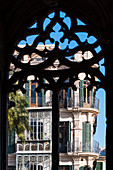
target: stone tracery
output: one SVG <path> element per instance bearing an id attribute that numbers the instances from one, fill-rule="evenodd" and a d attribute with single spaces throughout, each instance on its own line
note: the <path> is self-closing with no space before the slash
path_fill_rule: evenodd
<path id="1" fill-rule="evenodd" d="M 70 15 L 67 11 L 63 12 L 57 8 L 56 10 L 48 14 L 46 18 L 36 23 L 32 26 L 26 29 L 26 42 L 24 39 L 24 44 L 20 46 L 21 42 L 15 45 L 15 48 L 10 57 L 12 66 L 13 75 L 8 79 L 9 87 L 8 91 L 15 91 L 19 89 L 25 94 L 25 90 L 23 86 L 27 81 L 27 77 L 30 75 L 34 75 L 35 79 L 33 80 L 39 84 L 35 91 L 39 92 L 43 88 L 45 91 L 49 89 L 49 90 L 53 90 L 53 87 L 60 90 L 62 88 L 67 88 L 71 86 L 76 91 L 75 81 L 80 80 L 78 74 L 83 72 L 86 74 L 85 79 L 90 81 L 89 89 L 91 86 L 104 87 L 104 78 L 103 74 L 99 71 L 99 67 L 94 67 L 102 58 L 102 47 L 100 46 L 100 42 L 96 37 L 91 34 L 90 30 L 87 25 L 80 20 L 75 16 Z M 55 67 L 54 63 L 57 59 L 58 64 L 56 69 L 47 70 L 50 66 Z M 34 40 L 31 44 L 27 42 L 28 38 L 32 35 L 34 36 Z M 87 51 L 93 54 L 91 58 L 85 57 Z M 81 60 L 77 60 L 75 56 L 81 52 Z M 37 60 L 37 64 L 33 64 L 33 60 Z M 100 81 L 95 81 L 95 75 Z M 27 62 L 25 62 L 25 58 L 27 55 Z M 50 48 L 48 44 L 53 44 Z M 42 50 L 38 47 L 42 45 Z M 44 79 L 48 81 L 48 83 L 45 83 Z"/>

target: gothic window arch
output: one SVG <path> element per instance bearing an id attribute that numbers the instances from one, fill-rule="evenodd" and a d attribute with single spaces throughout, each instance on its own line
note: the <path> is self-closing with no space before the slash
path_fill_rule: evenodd
<path id="1" fill-rule="evenodd" d="M 85 23 L 75 15 L 70 14 L 68 10 L 64 11 L 56 8 L 55 10 L 47 14 L 45 18 L 41 17 L 43 22 L 37 21 L 31 26 L 26 29 L 26 39 L 19 39 L 17 45 L 16 43 L 12 52 L 11 61 L 10 67 L 13 73 L 13 74 L 9 79 L 9 91 L 14 91 L 18 89 L 25 93 L 25 90 L 23 86 L 27 81 L 27 77 L 30 75 L 34 75 L 34 82 L 38 82 L 40 84 L 34 88 L 39 92 L 43 89 L 45 90 L 53 90 L 54 85 L 57 84 L 58 89 L 72 87 L 76 90 L 75 81 L 80 80 L 79 73 L 85 73 L 84 79 L 89 80 L 90 84 L 89 88 L 94 85 L 98 88 L 100 87 L 104 87 L 104 75 L 100 72 L 98 67 L 98 63 L 102 58 L 102 47 L 103 49 L 102 43 L 94 32 L 91 33 L 91 28 Z M 96 75 L 100 81 L 94 80 Z M 97 67 L 94 66 L 97 64 Z"/>
<path id="2" fill-rule="evenodd" d="M 37 82 L 38 84 L 35 89 L 38 94 L 43 88 L 45 92 L 49 90 L 53 91 L 52 124 L 53 124 L 52 128 L 53 132 L 52 136 L 53 140 L 57 137 L 58 139 L 58 123 L 59 119 L 58 102 L 58 92 L 63 88 L 66 90 L 72 86 L 73 91 L 77 89 L 76 85 L 76 81 L 87 80 L 90 82 L 88 88 L 90 91 L 93 85 L 97 89 L 101 87 L 105 89 L 105 77 L 99 69 L 99 62 L 103 57 L 103 46 L 102 42 L 96 33 L 92 31 L 92 28 L 80 18 L 72 10 L 70 14 L 68 10 L 64 10 L 56 8 L 55 10 L 49 11 L 47 15 L 43 17 L 38 21 L 34 21 L 34 25 L 28 26 L 25 30 L 25 34 L 18 38 L 17 42 L 14 46 L 10 60 L 11 61 L 10 68 L 13 73 L 8 82 L 8 91 L 15 91 L 19 89 L 24 93 L 26 92 L 24 86 L 26 82 L 27 84 L 29 74 L 34 76 L 34 82 Z M 53 166 L 58 166 L 58 141 L 52 143 L 53 159 Z M 31 36 L 33 41 L 29 43 L 29 39 Z M 90 51 L 90 56 L 87 55 Z"/>

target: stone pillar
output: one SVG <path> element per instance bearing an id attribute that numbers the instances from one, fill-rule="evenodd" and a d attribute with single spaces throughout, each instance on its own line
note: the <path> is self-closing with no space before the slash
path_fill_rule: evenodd
<path id="1" fill-rule="evenodd" d="M 3 25 L 4 27 L 3 21 L 1 17 L 2 16 L 0 12 L 0 169 L 3 170 L 7 170 L 8 160 L 8 102 L 6 86 L 7 82 L 6 83 L 7 77 L 7 69 L 8 71 L 7 64 L 7 58 L 6 60 L 7 54 L 6 56 L 7 48 L 5 42 L 5 35 Z"/>
<path id="2" fill-rule="evenodd" d="M 107 120 L 106 124 L 107 122 L 106 138 L 106 149 L 107 147 L 106 156 L 107 156 L 106 161 L 106 165 L 108 169 L 111 167 L 112 167 L 112 162 L 113 146 L 112 136 L 113 128 L 113 98 L 112 100 L 113 96 L 113 56 L 112 58 L 113 54 L 113 45 L 111 45 L 110 43 L 106 45 L 105 50 L 105 63 L 106 73 L 105 71 L 106 81 L 105 85 L 106 93 L 106 116 Z"/>
<path id="3" fill-rule="evenodd" d="M 56 89 L 53 90 L 52 99 L 52 170 L 59 170 L 59 107 L 58 94 L 58 90 Z"/>

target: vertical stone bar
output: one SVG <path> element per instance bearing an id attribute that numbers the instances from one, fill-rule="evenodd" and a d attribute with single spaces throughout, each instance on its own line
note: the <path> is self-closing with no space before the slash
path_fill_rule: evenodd
<path id="1" fill-rule="evenodd" d="M 4 74 L 4 79 L 3 76 L 1 79 L 0 77 L 0 82 L 2 81 L 2 83 L 0 83 L 0 91 L 1 91 L 0 94 L 1 97 L 0 106 L 1 104 L 0 109 L 0 113 L 1 111 L 0 116 L 0 154 L 1 158 L 0 156 L 1 162 L 0 169 L 7 170 L 8 166 L 8 99 L 6 87 L 6 74 Z"/>
<path id="2" fill-rule="evenodd" d="M 59 105 L 58 96 L 58 92 L 57 90 L 53 90 L 52 99 L 52 170 L 59 170 Z"/>
<path id="3" fill-rule="evenodd" d="M 112 159 L 113 147 L 112 134 L 111 134 L 113 131 L 113 99 L 112 101 L 113 95 L 113 56 L 112 58 L 113 52 L 112 53 L 113 49 L 113 46 L 110 44 L 109 43 L 106 47 L 106 51 L 105 55 L 106 54 L 105 58 L 106 74 L 106 86 L 105 84 L 106 92 L 106 116 L 107 120 L 106 124 L 107 122 L 106 138 L 106 149 L 107 147 L 106 154 L 106 165 L 109 170 L 112 166 L 112 161 L 113 161 Z"/>
<path id="4" fill-rule="evenodd" d="M 8 71 L 7 73 L 8 67 L 7 50 L 6 43 L 5 34 L 2 22 L 4 21 L 2 19 L 0 15 L 0 170 L 7 170 L 8 168 L 8 136 L 8 100 L 6 87 L 7 83 L 6 80 L 7 82 Z"/>

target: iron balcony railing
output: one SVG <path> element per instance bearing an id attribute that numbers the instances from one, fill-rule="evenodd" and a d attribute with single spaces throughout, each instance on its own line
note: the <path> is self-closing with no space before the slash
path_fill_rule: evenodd
<path id="1" fill-rule="evenodd" d="M 24 143 L 19 143 L 21 142 L 18 143 L 17 141 L 17 153 L 18 151 L 23 152 L 23 151 L 30 152 L 35 151 L 36 152 L 47 151 L 45 152 L 53 150 L 52 149 L 52 145 L 51 141 L 36 141 L 38 142 L 33 141 L 33 142 L 28 141 Z"/>
<path id="2" fill-rule="evenodd" d="M 59 107 L 62 108 L 72 108 L 81 107 L 85 107 L 94 108 L 99 110 L 99 99 L 95 98 L 91 99 L 90 97 L 88 98 L 80 98 L 75 96 L 75 99 L 71 98 L 66 98 L 65 100 L 63 99 L 59 99 Z M 33 97 L 28 97 L 27 100 L 29 104 L 29 107 L 52 107 L 52 100 L 47 100 L 42 97 L 32 98 Z"/>
<path id="3" fill-rule="evenodd" d="M 87 142 L 83 144 L 80 142 L 80 144 L 77 140 L 75 143 L 75 146 L 73 143 L 69 142 L 67 142 L 67 152 L 89 152 L 98 153 L 99 155 L 99 143 L 98 142 L 94 140 L 93 143 L 93 145 L 91 145 L 91 141 L 89 142 Z"/>
<path id="4" fill-rule="evenodd" d="M 99 110 L 99 99 L 96 98 L 96 97 L 92 99 L 90 98 L 92 97 L 84 98 L 75 97 L 74 99 L 72 98 L 67 98 L 64 100 L 59 100 L 59 104 L 60 108 L 72 108 L 81 107 L 85 107 L 94 108 Z"/>
<path id="5" fill-rule="evenodd" d="M 29 104 L 28 108 L 29 107 L 51 107 L 52 105 L 52 101 L 48 100 L 47 102 L 44 98 L 45 97 L 33 97 L 35 98 L 31 97 L 27 97 L 27 100 Z"/>

